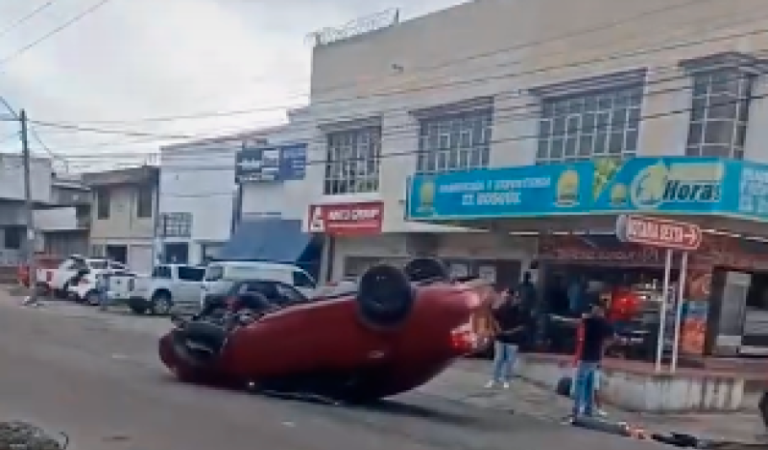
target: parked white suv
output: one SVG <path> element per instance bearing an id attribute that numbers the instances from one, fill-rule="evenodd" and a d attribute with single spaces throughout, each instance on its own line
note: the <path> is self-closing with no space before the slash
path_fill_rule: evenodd
<path id="1" fill-rule="evenodd" d="M 201 267 L 179 264 L 165 264 L 156 266 L 150 276 L 142 276 L 134 278 L 128 301 L 129 308 L 136 314 L 143 314 L 147 312 L 158 315 L 167 315 L 173 308 L 186 309 L 197 309 L 202 282 L 206 272 L 205 268 Z"/>

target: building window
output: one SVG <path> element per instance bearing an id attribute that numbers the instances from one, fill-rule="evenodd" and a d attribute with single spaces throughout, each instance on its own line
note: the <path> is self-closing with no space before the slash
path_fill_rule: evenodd
<path id="1" fill-rule="evenodd" d="M 743 158 L 750 103 L 754 81 L 754 75 L 734 69 L 694 74 L 690 125 L 686 151 L 688 156 L 722 157 L 739 159 Z"/>
<path id="2" fill-rule="evenodd" d="M 330 133 L 327 137 L 328 142 L 324 189 L 324 193 L 329 195 L 374 192 L 378 190 L 381 149 L 381 127 L 368 127 L 360 129 Z"/>
<path id="3" fill-rule="evenodd" d="M 164 237 L 187 238 L 191 237 L 192 213 L 167 213 L 162 215 L 161 224 L 161 235 Z"/>
<path id="4" fill-rule="evenodd" d="M 110 198 L 109 191 L 105 189 L 98 189 L 96 192 L 97 214 L 97 219 L 103 220 L 109 218 L 110 214 Z"/>
<path id="5" fill-rule="evenodd" d="M 643 93 L 643 84 L 633 86 L 602 90 L 587 94 L 556 98 L 547 98 L 542 101 L 542 110 L 540 122 L 537 158 L 538 164 L 558 163 L 591 159 L 596 157 L 628 158 L 636 155 Z"/>
<path id="6" fill-rule="evenodd" d="M 417 164 L 417 173 L 438 173 L 483 168 L 488 166 L 490 157 L 490 149 L 493 120 L 493 112 L 491 108 L 463 112 L 440 117 L 427 118 L 420 120 L 419 150 Z"/>
<path id="7" fill-rule="evenodd" d="M 137 218 L 151 218 L 153 214 L 153 204 L 154 190 L 152 186 L 141 186 L 138 188 L 137 199 Z"/>
<path id="8" fill-rule="evenodd" d="M 20 250 L 22 247 L 22 241 L 24 237 L 26 229 L 22 227 L 8 227 L 4 229 L 4 248 L 12 250 Z"/>

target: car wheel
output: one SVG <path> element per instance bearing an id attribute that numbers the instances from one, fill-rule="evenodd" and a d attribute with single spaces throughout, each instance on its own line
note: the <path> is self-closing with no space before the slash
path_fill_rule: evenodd
<path id="1" fill-rule="evenodd" d="M 61 290 L 60 290 L 56 292 L 56 296 L 61 299 L 70 299 L 69 286 L 69 282 L 65 282 Z"/>
<path id="2" fill-rule="evenodd" d="M 165 315 L 169 314 L 173 306 L 173 304 L 170 294 L 163 292 L 161 292 L 156 294 L 152 297 L 151 306 L 152 313 L 155 315 Z"/>
<path id="3" fill-rule="evenodd" d="M 404 271 L 409 280 L 413 282 L 436 281 L 448 281 L 450 278 L 450 271 L 444 262 L 436 258 L 417 258 L 412 260 L 405 265 Z"/>
<path id="4" fill-rule="evenodd" d="M 408 278 L 402 270 L 393 266 L 382 264 L 369 268 L 360 279 L 357 297 L 360 313 L 363 320 L 369 325 L 388 328 L 396 326 L 403 322 L 410 314 L 415 298 L 414 290 Z"/>

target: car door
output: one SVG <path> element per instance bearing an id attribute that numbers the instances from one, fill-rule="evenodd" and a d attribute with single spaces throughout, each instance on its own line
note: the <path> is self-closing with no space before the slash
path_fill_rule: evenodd
<path id="1" fill-rule="evenodd" d="M 199 295 L 201 288 L 203 279 L 205 275 L 205 269 L 196 267 L 186 266 L 177 266 L 177 279 L 176 290 L 177 288 L 179 298 L 175 303 L 196 304 L 199 302 Z"/>

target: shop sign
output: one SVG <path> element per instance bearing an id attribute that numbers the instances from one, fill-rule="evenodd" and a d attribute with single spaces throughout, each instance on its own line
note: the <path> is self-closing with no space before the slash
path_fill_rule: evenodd
<path id="1" fill-rule="evenodd" d="M 683 215 L 704 215 L 721 214 L 755 220 L 768 220 L 768 202 L 764 195 L 768 190 L 768 165 L 708 157 L 638 157 L 623 161 L 608 158 L 564 164 L 523 166 L 414 176 L 408 182 L 407 217 L 411 220 L 445 221 L 475 219 L 560 216 L 566 215 L 659 213 Z"/>
<path id="2" fill-rule="evenodd" d="M 301 180 L 305 178 L 307 162 L 307 143 L 294 144 L 277 146 L 259 145 L 252 147 L 245 145 L 236 157 L 235 177 L 237 183 L 286 181 L 293 180 Z"/>
<path id="3" fill-rule="evenodd" d="M 621 241 L 661 248 L 686 251 L 696 251 L 702 243 L 702 231 L 697 225 L 689 223 L 649 217 L 623 215 L 618 218 L 616 225 L 616 234 Z"/>
<path id="4" fill-rule="evenodd" d="M 360 235 L 377 234 L 381 232 L 383 211 L 383 202 L 364 202 L 359 203 L 311 205 L 309 212 L 309 231 L 313 233 L 322 233 L 332 235 Z"/>

